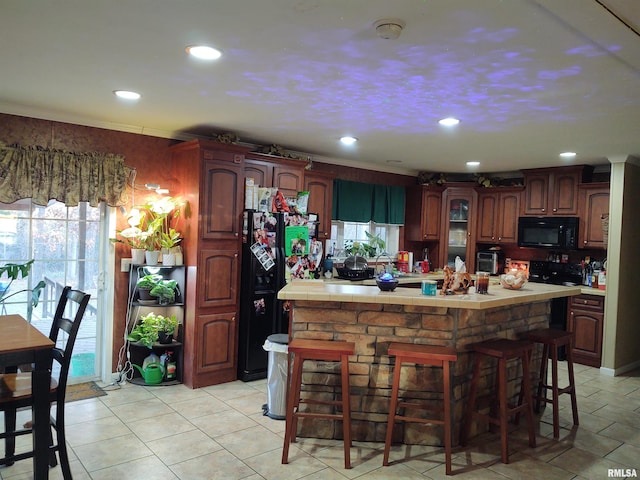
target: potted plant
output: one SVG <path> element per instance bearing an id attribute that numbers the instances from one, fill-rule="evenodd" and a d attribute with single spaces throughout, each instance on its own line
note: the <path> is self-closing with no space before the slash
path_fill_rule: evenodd
<path id="1" fill-rule="evenodd" d="M 5 309 L 5 302 L 8 298 L 13 297 L 25 292 L 30 293 L 31 297 L 27 307 L 27 319 L 30 324 L 33 310 L 38 304 L 41 292 L 46 286 L 45 282 L 41 279 L 31 290 L 24 289 L 8 293 L 13 282 L 19 278 L 26 278 L 29 274 L 34 260 L 32 259 L 23 264 L 12 263 L 8 263 L 0 267 L 0 277 L 6 273 L 8 281 L 0 280 L 0 305 Z"/>
<path id="2" fill-rule="evenodd" d="M 132 262 L 135 265 L 143 264 L 145 260 L 145 253 L 149 248 L 153 248 L 152 242 L 153 236 L 153 231 L 151 226 L 147 225 L 146 219 L 146 215 L 137 208 L 133 208 L 127 216 L 129 227 L 125 229 L 115 232 L 122 238 L 109 238 L 112 243 L 121 243 L 131 248 Z"/>
<path id="3" fill-rule="evenodd" d="M 158 274 L 149 274 L 142 277 L 138 280 L 136 284 L 136 288 L 138 291 L 138 295 L 139 299 L 144 301 L 153 300 L 153 295 L 151 295 L 151 290 L 164 278 Z"/>
<path id="4" fill-rule="evenodd" d="M 151 312 L 140 318 L 139 322 L 127 336 L 127 340 L 133 342 L 152 348 L 153 344 L 159 341 L 162 335 L 162 343 L 170 343 L 178 323 L 175 315 L 165 316 Z"/>
<path id="5" fill-rule="evenodd" d="M 171 257 L 172 251 L 178 244 L 181 240 L 180 233 L 171 224 L 172 221 L 177 222 L 181 216 L 183 211 L 188 212 L 188 203 L 184 202 L 172 197 L 161 197 L 161 198 L 147 203 L 143 207 L 149 228 L 153 233 L 150 247 L 157 250 L 163 249 L 163 265 L 175 265 L 175 257 Z M 168 261 L 164 257 L 165 254 L 169 254 Z"/>
<path id="6" fill-rule="evenodd" d="M 158 298 L 158 304 L 165 304 L 174 303 L 175 301 L 177 286 L 177 281 L 172 279 L 160 279 L 150 291 L 150 295 Z"/>

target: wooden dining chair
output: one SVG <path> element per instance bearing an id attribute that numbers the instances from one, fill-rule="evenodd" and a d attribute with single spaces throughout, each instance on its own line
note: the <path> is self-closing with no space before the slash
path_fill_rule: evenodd
<path id="1" fill-rule="evenodd" d="M 65 398 L 67 382 L 73 349 L 80 325 L 91 295 L 67 286 L 63 290 L 56 309 L 49 337 L 56 345 L 52 351 L 50 370 L 56 362 L 59 367 L 59 377 L 51 379 L 50 402 L 56 402 L 56 414 L 51 416 L 51 425 L 56 430 L 57 442 L 55 445 L 50 430 L 50 467 L 57 464 L 55 450 L 59 453 L 62 472 L 64 480 L 72 478 L 70 469 L 65 437 Z M 15 437 L 33 432 L 31 428 L 16 429 L 16 409 L 32 407 L 33 399 L 31 389 L 31 373 L 6 373 L 0 377 L 0 410 L 4 412 L 5 430 L 0 437 L 5 439 L 5 457 L 0 460 L 0 464 L 11 465 L 16 461 L 33 457 L 34 451 L 15 454 Z M 76 311 L 70 318 L 65 317 L 66 311 Z"/>

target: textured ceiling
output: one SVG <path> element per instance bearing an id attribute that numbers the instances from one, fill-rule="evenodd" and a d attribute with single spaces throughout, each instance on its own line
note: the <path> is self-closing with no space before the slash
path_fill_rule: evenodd
<path id="1" fill-rule="evenodd" d="M 557 154 L 569 150 L 579 153 L 573 163 L 606 164 L 609 155 L 640 155 L 640 2 L 625 0 L 268 0 L 117 0 L 108 2 L 95 0 L 3 0 L 0 21 L 0 112 L 176 138 L 234 132 L 243 142 L 281 146 L 322 161 L 402 173 L 425 171 L 467 172 L 469 159 L 482 162 L 479 171 L 496 172 L 564 164 Z M 407 24 L 399 39 L 390 40 L 377 37 L 372 23 L 383 17 L 398 17 Z M 184 47 L 203 43 L 218 47 L 225 55 L 215 63 L 204 63 L 187 57 Z M 134 89 L 144 96 L 133 105 L 114 98 L 112 90 Z M 462 121 L 456 129 L 442 128 L 436 121 L 445 116 L 456 116 Z M 345 148 L 337 142 L 345 133 L 360 138 L 355 147 Z"/>

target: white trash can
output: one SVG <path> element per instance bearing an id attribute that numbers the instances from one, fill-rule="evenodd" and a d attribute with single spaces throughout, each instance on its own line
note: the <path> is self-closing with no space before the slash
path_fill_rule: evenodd
<path id="1" fill-rule="evenodd" d="M 268 416 L 273 419 L 282 420 L 286 420 L 286 395 L 288 376 L 288 334 L 272 334 L 266 340 L 262 348 L 268 352 L 267 389 L 267 404 L 263 406 L 264 415 Z"/>

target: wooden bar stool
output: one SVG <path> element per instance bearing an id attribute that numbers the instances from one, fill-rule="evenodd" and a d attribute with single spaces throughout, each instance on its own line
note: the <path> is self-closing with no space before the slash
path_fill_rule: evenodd
<path id="1" fill-rule="evenodd" d="M 540 412 L 540 402 L 551 403 L 553 408 L 553 434 L 555 439 L 559 438 L 559 394 L 570 393 L 574 426 L 579 424 L 572 354 L 573 345 L 575 334 L 571 332 L 548 328 L 527 332 L 524 337 L 529 340 L 543 345 L 543 350 L 537 389 L 535 397 L 535 411 Z M 569 385 L 563 388 L 558 387 L 558 350 L 562 345 L 566 347 L 567 362 Z M 548 366 L 548 359 L 551 354 L 552 380 L 551 385 L 547 384 Z M 547 396 L 548 389 L 551 389 L 552 395 L 551 400 Z"/>
<path id="2" fill-rule="evenodd" d="M 452 439 L 450 362 L 457 362 L 457 354 L 455 349 L 446 347 L 397 343 L 390 343 L 388 351 L 388 355 L 397 357 L 394 368 L 392 393 L 388 420 L 383 461 L 384 466 L 389 466 L 389 454 L 395 421 L 416 422 L 430 424 L 443 425 L 445 434 L 445 454 L 446 474 L 451 475 L 451 447 Z M 443 408 L 435 408 L 422 403 L 402 402 L 398 401 L 401 370 L 403 363 L 409 363 L 439 367 L 443 367 Z M 397 408 L 404 408 L 443 411 L 443 419 L 429 419 L 406 416 L 396 414 Z"/>
<path id="3" fill-rule="evenodd" d="M 525 411 L 528 424 L 529 446 L 536 447 L 535 430 L 532 403 L 530 368 L 530 361 L 534 343 L 525 340 L 493 339 L 486 341 L 467 345 L 467 348 L 475 353 L 474 370 L 469 395 L 469 404 L 467 409 L 465 423 L 461 433 L 460 444 L 465 445 L 469 435 L 472 421 L 476 416 L 500 427 L 501 445 L 501 458 L 503 463 L 508 464 L 508 440 L 507 425 L 509 416 Z M 496 377 L 497 400 L 499 407 L 499 412 L 496 417 L 491 412 L 484 414 L 475 411 L 476 406 L 477 392 L 483 356 L 498 359 L 498 371 Z M 508 405 L 507 378 L 507 360 L 521 359 L 523 375 L 522 375 L 520 400 L 517 405 Z"/>
<path id="4" fill-rule="evenodd" d="M 349 356 L 355 354 L 355 343 L 347 342 L 301 339 L 293 339 L 288 346 L 291 364 L 291 376 L 287 385 L 287 400 L 285 434 L 282 458 L 282 464 L 288 464 L 289 444 L 296 441 L 298 418 L 311 418 L 342 419 L 343 425 L 345 469 L 350 469 L 351 425 L 350 406 L 349 371 Z M 341 361 L 341 368 L 342 400 L 327 400 L 301 399 L 301 393 L 303 362 L 307 360 L 330 361 Z M 300 412 L 299 407 L 301 403 L 313 405 L 330 405 L 342 407 L 342 413 L 326 413 Z"/>

